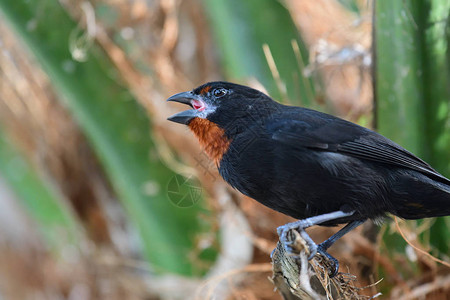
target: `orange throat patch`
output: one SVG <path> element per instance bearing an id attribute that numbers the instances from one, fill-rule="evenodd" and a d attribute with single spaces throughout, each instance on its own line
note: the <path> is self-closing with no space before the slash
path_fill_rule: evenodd
<path id="1" fill-rule="evenodd" d="M 220 162 L 223 156 L 228 149 L 231 141 L 225 136 L 224 130 L 220 128 L 214 123 L 206 119 L 198 118 L 199 117 L 192 119 L 188 125 L 190 129 L 196 136 L 199 140 L 201 145 L 204 149 L 207 154 L 215 163 L 218 167 L 220 164 Z"/>

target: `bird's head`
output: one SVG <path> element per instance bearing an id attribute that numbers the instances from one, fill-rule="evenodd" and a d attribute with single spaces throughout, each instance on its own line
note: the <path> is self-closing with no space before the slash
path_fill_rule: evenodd
<path id="1" fill-rule="evenodd" d="M 199 139 L 208 154 L 217 162 L 221 157 L 235 136 L 247 129 L 250 125 L 255 124 L 276 110 L 278 104 L 265 94 L 257 90 L 244 86 L 227 82 L 211 82 L 200 86 L 191 91 L 175 94 L 166 100 L 190 105 L 191 109 L 180 112 L 168 118 L 171 121 L 187 125 Z M 217 153 L 213 153 L 211 149 L 215 149 Z"/>
<path id="2" fill-rule="evenodd" d="M 175 94 L 166 100 L 190 105 L 192 109 L 180 112 L 168 118 L 168 120 L 190 126 L 189 125 L 193 120 L 198 119 L 208 120 L 227 132 L 225 133 L 230 137 L 234 134 L 233 129 L 233 124 L 239 120 L 255 120 L 264 118 L 266 114 L 270 113 L 276 104 L 272 99 L 260 91 L 244 86 L 227 82 L 211 82 L 200 86 L 191 91 Z"/>

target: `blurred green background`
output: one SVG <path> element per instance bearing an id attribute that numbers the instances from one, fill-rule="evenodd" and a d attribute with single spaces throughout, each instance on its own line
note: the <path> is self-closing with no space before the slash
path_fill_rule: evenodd
<path id="1" fill-rule="evenodd" d="M 173 93 L 191 89 L 207 81 L 223 79 L 262 89 L 281 102 L 325 111 L 375 129 L 424 159 L 444 175 L 450 177 L 450 3 L 446 1 L 270 0 L 178 0 L 55 1 L 0 0 L 0 260 L 0 299 L 186 299 L 190 295 L 205 299 L 281 299 L 270 281 L 269 255 L 277 240 L 275 228 L 291 220 L 259 205 L 228 188 L 187 129 L 165 121 L 176 109 L 163 101 Z M 432 299 L 448 299 L 450 292 L 450 270 L 416 251 L 403 240 L 392 221 L 380 227 L 370 224 L 344 238 L 332 253 L 358 278 L 357 285 L 363 287 L 385 278 L 382 282 L 360 292 L 366 296 L 382 292 L 386 298 L 399 299 L 400 295 L 419 296 Z M 450 245 L 450 218 L 401 222 L 401 229 L 413 244 L 448 262 Z M 319 228 L 312 231 L 313 239 L 324 239 L 337 229 Z M 245 272 L 249 264 L 260 267 L 259 271 Z M 242 268 L 239 277 L 232 272 Z"/>

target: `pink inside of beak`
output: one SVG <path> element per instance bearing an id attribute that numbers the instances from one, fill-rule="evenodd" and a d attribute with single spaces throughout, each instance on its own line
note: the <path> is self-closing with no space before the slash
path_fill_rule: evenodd
<path id="1" fill-rule="evenodd" d="M 206 106 L 202 101 L 196 100 L 191 100 L 191 103 L 194 109 L 200 111 L 201 111 L 205 110 Z"/>

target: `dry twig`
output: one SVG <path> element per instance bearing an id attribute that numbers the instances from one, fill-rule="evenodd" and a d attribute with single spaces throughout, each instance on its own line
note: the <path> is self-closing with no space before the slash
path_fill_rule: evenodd
<path id="1" fill-rule="evenodd" d="M 273 268 L 273 275 L 272 279 L 275 285 L 285 299 L 367 299 L 367 296 L 359 295 L 360 288 L 355 286 L 356 276 L 344 273 L 339 273 L 333 278 L 328 277 L 329 271 L 332 266 L 326 257 L 318 254 L 310 261 L 307 260 L 309 250 L 306 245 L 306 243 L 297 231 L 291 231 L 288 237 L 293 243 L 293 248 L 297 256 L 287 253 L 282 243 L 278 242 L 277 246 L 272 254 Z"/>

